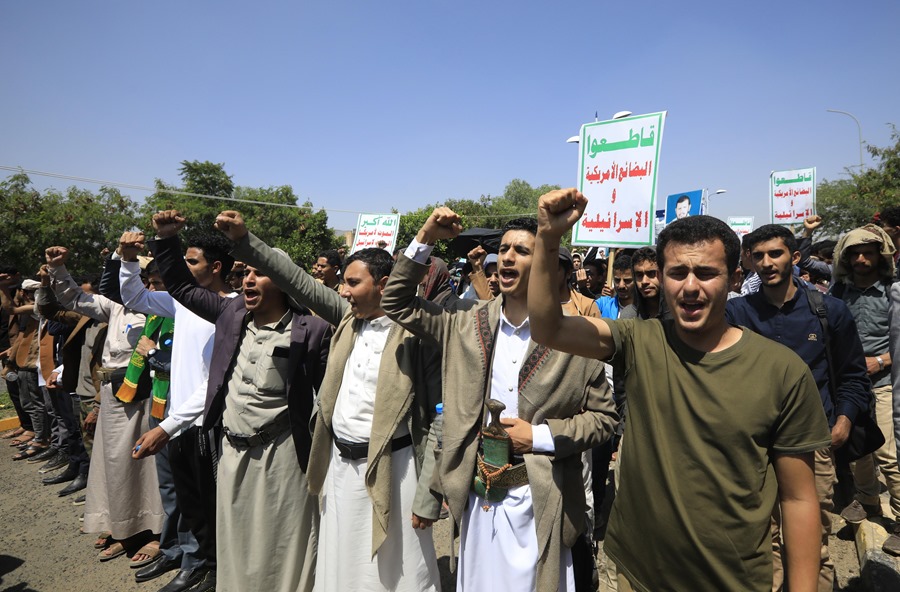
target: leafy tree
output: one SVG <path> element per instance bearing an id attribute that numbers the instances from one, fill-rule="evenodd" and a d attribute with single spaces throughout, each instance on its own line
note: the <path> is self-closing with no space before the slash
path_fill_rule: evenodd
<path id="1" fill-rule="evenodd" d="M 538 201 L 540 196 L 552 190 L 559 189 L 560 185 L 549 185 L 545 184 L 535 188 L 525 181 L 520 179 L 514 179 L 509 182 L 504 190 L 503 196 L 495 201 L 494 206 L 499 209 L 503 209 L 506 201 L 515 212 L 536 212 Z"/>
<path id="2" fill-rule="evenodd" d="M 183 185 L 178 187 L 166 183 L 159 179 L 155 181 L 157 191 L 147 199 L 141 210 L 143 214 L 142 225 L 146 231 L 152 227 L 150 220 L 153 214 L 161 210 L 178 209 L 188 220 L 184 230 L 189 233 L 198 229 L 209 230 L 212 226 L 218 213 L 224 209 L 235 209 L 228 202 L 198 196 L 203 195 L 231 198 L 235 190 L 231 177 L 225 171 L 223 163 L 200 162 L 201 161 L 182 161 L 179 170 Z M 173 191 L 195 194 L 196 195 L 184 195 Z"/>
<path id="3" fill-rule="evenodd" d="M 156 184 L 158 191 L 152 195 L 142 209 L 144 214 L 143 225 L 148 230 L 151 226 L 150 219 L 158 210 L 177 209 L 187 218 L 185 234 L 211 229 L 218 213 L 228 208 L 242 212 L 250 230 L 269 245 L 283 249 L 300 265 L 309 268 L 321 250 L 335 248 L 341 244 L 328 227 L 327 215 L 324 210 L 315 211 L 308 200 L 301 206 L 297 205 L 297 197 L 290 186 L 256 188 L 235 186 L 222 163 L 183 161 L 179 170 L 183 185 L 176 187 L 157 179 Z M 208 198 L 200 195 L 216 196 L 264 203 L 258 204 Z"/>
<path id="4" fill-rule="evenodd" d="M 479 199 L 449 199 L 441 204 L 431 204 L 402 215 L 398 235 L 398 245 L 403 246 L 409 244 L 432 211 L 440 205 L 448 207 L 461 216 L 463 229 L 479 227 L 483 228 L 500 229 L 508 220 L 521 216 L 536 216 L 538 198 L 545 193 L 555 189 L 559 189 L 559 185 L 544 185 L 534 188 L 526 180 L 514 179 L 508 183 L 502 196 L 481 195 Z M 433 254 L 448 261 L 454 260 L 458 255 L 450 251 L 449 241 L 441 241 L 435 247 Z M 566 235 L 563 242 L 567 243 L 570 235 Z"/>
<path id="5" fill-rule="evenodd" d="M 35 273 L 44 260 L 43 249 L 56 245 L 67 246 L 72 252 L 68 268 L 74 274 L 98 272 L 100 264 L 99 253 L 105 247 L 112 247 L 123 230 L 133 227 L 137 209 L 134 202 L 114 188 L 103 187 L 95 194 L 88 190 L 70 187 L 64 193 L 54 189 L 47 190 L 43 194 L 32 187 L 29 177 L 23 173 L 16 173 L 0 183 L 0 228 L 4 229 L 0 247 L 0 260 L 5 264 L 15 265 L 23 274 L 30 275 Z"/>
<path id="6" fill-rule="evenodd" d="M 277 207 L 253 204 L 235 203 L 231 207 L 241 210 L 251 231 L 268 244 L 283 249 L 298 264 L 309 270 L 322 250 L 338 248 L 343 243 L 328 226 L 327 213 L 322 208 L 314 212 L 312 203 L 308 200 L 301 206 L 297 206 L 297 198 L 290 186 L 263 188 L 237 187 L 234 198 L 290 205 L 294 207 Z"/>
<path id="7" fill-rule="evenodd" d="M 891 126 L 893 145 L 886 147 L 867 146 L 868 153 L 877 161 L 875 166 L 860 172 L 850 172 L 850 178 L 836 181 L 823 180 L 817 187 L 817 210 L 824 219 L 823 228 L 826 234 L 836 236 L 850 229 L 858 227 L 871 221 L 875 213 L 888 207 L 900 205 L 900 134 L 895 126 Z"/>
<path id="8" fill-rule="evenodd" d="M 817 186 L 816 191 L 817 213 L 823 217 L 822 234 L 836 237 L 848 229 L 860 226 L 871 220 L 874 211 L 872 204 L 861 201 L 858 196 L 855 182 L 851 179 L 828 180 L 824 178 Z"/>

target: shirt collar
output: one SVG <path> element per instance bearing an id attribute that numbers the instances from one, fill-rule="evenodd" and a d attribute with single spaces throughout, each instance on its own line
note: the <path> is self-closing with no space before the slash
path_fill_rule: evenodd
<path id="1" fill-rule="evenodd" d="M 859 293 L 864 294 L 872 290 L 876 291 L 880 296 L 885 296 L 885 287 L 881 281 L 876 281 L 875 283 L 865 289 L 861 289 L 851 282 L 849 282 L 846 284 L 849 289 L 855 291 Z"/>
<path id="2" fill-rule="evenodd" d="M 258 329 L 263 327 L 279 331 L 283 331 L 292 321 L 293 317 L 293 310 L 289 307 L 287 311 L 278 322 L 265 325 L 260 325 L 256 323 L 255 319 L 250 311 L 247 312 L 245 318 L 248 324 L 251 320 Z"/>
<path id="3" fill-rule="evenodd" d="M 527 316 L 524 321 L 517 326 L 512 324 L 507 318 L 501 308 L 500 315 L 500 320 L 501 330 L 506 326 L 511 330 L 530 329 L 529 319 Z"/>
<path id="4" fill-rule="evenodd" d="M 753 299 L 772 307 L 782 310 L 788 306 L 792 307 L 799 301 L 801 293 L 806 291 L 808 285 L 796 277 L 792 276 L 791 281 L 795 284 L 796 290 L 792 298 L 785 301 L 782 307 L 778 307 L 771 303 L 765 295 L 764 286 L 761 285 L 758 291 L 748 294 L 745 298 Z"/>
<path id="5" fill-rule="evenodd" d="M 381 315 L 383 316 L 370 320 L 366 321 L 374 328 L 379 329 L 387 328 L 391 326 L 394 322 L 386 315 Z"/>

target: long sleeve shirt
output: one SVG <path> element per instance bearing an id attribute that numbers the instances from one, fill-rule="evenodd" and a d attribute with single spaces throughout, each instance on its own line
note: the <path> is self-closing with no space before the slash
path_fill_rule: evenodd
<path id="1" fill-rule="evenodd" d="M 806 288 L 798 279 L 793 279 L 797 288 L 795 295 L 779 309 L 767 301 L 763 291 L 729 300 L 726 306 L 726 317 L 731 324 L 744 326 L 793 350 L 807 363 L 815 379 L 829 424 L 832 428 L 838 416 L 845 415 L 852 423 L 858 414 L 868 409 L 871 392 L 862 346 L 855 322 L 848 308 L 841 300 L 825 295 L 825 302 L 834 374 L 838 383 L 836 390 L 829 382 L 828 362 L 822 326 L 818 316 L 810 309 Z"/>
<path id="2" fill-rule="evenodd" d="M 121 296 L 126 307 L 145 313 L 175 319 L 175 332 L 172 347 L 172 365 L 167 416 L 159 426 L 173 438 L 192 425 L 201 425 L 206 396 L 209 369 L 214 342 L 215 326 L 192 312 L 174 299 L 168 292 L 146 290 L 140 278 L 140 267 L 138 262 L 122 261 L 119 274 Z"/>
<path id="3" fill-rule="evenodd" d="M 60 304 L 64 307 L 102 322 L 107 322 L 109 326 L 101 357 L 102 366 L 110 368 L 122 368 L 128 365 L 131 355 L 141 336 L 145 322 L 145 316 L 129 309 L 103 296 L 85 293 L 70 275 L 65 266 L 50 267 L 51 286 Z"/>

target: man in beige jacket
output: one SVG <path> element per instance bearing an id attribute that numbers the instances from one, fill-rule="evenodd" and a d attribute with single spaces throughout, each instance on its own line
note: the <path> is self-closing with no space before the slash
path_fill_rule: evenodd
<path id="1" fill-rule="evenodd" d="M 552 351 L 531 341 L 526 298 L 536 228 L 534 220 L 518 219 L 505 225 L 498 260 L 501 296 L 489 302 L 461 302 L 456 310 L 448 311 L 416 296 L 416 287 L 428 268 L 425 262 L 436 240 L 455 237 L 460 231 L 459 217 L 448 208 L 438 208 L 428 219 L 404 255 L 399 257 L 384 292 L 381 305 L 389 317 L 415 334 L 442 347 L 444 410 L 441 458 L 439 466 L 440 484 L 454 520 L 461 527 L 460 560 L 457 590 L 530 591 L 574 590 L 574 577 L 571 548 L 584 528 L 585 498 L 582 480 L 581 452 L 608 439 L 618 420 L 600 362 Z M 479 454 L 486 399 L 500 400 L 506 407 L 502 422 L 513 446 L 508 470 L 502 467 L 496 478 L 507 481 L 498 496 L 499 484 L 478 496 L 472 488 L 477 469 L 482 483 L 493 482 Z"/>

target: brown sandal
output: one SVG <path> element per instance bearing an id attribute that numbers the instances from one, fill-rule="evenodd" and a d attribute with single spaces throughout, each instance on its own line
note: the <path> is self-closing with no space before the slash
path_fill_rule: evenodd
<path id="1" fill-rule="evenodd" d="M 29 442 L 34 439 L 36 434 L 32 431 L 27 431 L 27 430 L 15 438 L 10 442 L 9 446 L 13 447 L 22 445 Z"/>
<path id="2" fill-rule="evenodd" d="M 155 560 L 161 553 L 159 543 L 154 541 L 143 546 L 133 555 L 130 564 L 131 569 L 136 569 L 147 565 Z M 133 558 L 140 555 L 146 555 L 146 559 L 136 560 Z"/>
<path id="3" fill-rule="evenodd" d="M 126 550 L 124 546 L 121 542 L 116 542 L 102 551 L 98 555 L 98 559 L 102 562 L 108 561 L 118 557 L 126 553 Z"/>
<path id="4" fill-rule="evenodd" d="M 98 539 L 94 544 L 94 548 L 99 549 L 104 549 L 109 546 L 115 541 L 112 537 L 112 533 L 107 531 L 102 533 L 98 535 Z"/>
<path id="5" fill-rule="evenodd" d="M 26 430 L 20 426 L 20 427 L 15 428 L 4 433 L 0 435 L 0 439 L 7 439 L 16 438 L 24 434 Z"/>

